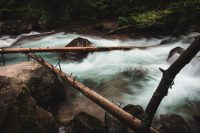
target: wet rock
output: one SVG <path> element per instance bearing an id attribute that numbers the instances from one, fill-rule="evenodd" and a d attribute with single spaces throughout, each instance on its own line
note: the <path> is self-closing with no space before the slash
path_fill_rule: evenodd
<path id="1" fill-rule="evenodd" d="M 58 78 L 56 74 L 55 74 L 50 70 L 45 67 L 44 67 L 37 63 L 33 62 L 23 62 L 17 64 L 9 65 L 2 67 L 0 67 L 0 75 L 2 76 L 15 78 L 16 76 L 23 83 L 28 87 L 31 95 L 36 101 L 39 106 L 49 111 L 53 111 L 65 98 L 65 94 L 62 83 L 61 82 Z"/>
<path id="2" fill-rule="evenodd" d="M 30 94 L 29 90 L 28 90 L 27 86 L 18 79 L 13 77 L 10 77 L 0 76 L 0 128 L 0 132 L 3 133 L 36 133 L 40 132 L 45 133 L 56 133 L 57 131 L 57 127 L 51 113 L 48 112 L 38 106 L 37 106 L 35 101 Z"/>
<path id="3" fill-rule="evenodd" d="M 133 79 L 139 79 L 143 78 L 147 75 L 148 71 L 147 69 L 141 67 L 141 68 L 128 69 L 122 72 L 123 75 Z"/>
<path id="4" fill-rule="evenodd" d="M 175 54 L 179 54 L 180 55 L 184 50 L 182 47 L 178 46 L 174 48 L 169 52 L 168 58 L 167 56 L 167 61 L 171 60 L 169 59 L 172 58 Z"/>
<path id="5" fill-rule="evenodd" d="M 88 47 L 92 46 L 92 44 L 89 40 L 84 38 L 79 37 L 74 39 L 70 42 L 70 43 L 65 46 L 66 47 Z"/>
<path id="6" fill-rule="evenodd" d="M 160 133 L 189 133 L 191 132 L 189 127 L 185 120 L 180 116 L 178 115 L 161 115 L 160 118 L 159 123 L 161 124 L 160 131 L 159 129 Z"/>
<path id="7" fill-rule="evenodd" d="M 108 133 L 127 133 L 127 129 L 125 125 L 110 114 L 106 112 L 105 115 L 105 122 L 107 129 Z"/>
<path id="8" fill-rule="evenodd" d="M 138 118 L 142 117 L 141 116 L 144 112 L 143 108 L 139 105 L 133 105 L 129 104 L 123 108 L 125 111 Z"/>
<path id="9" fill-rule="evenodd" d="M 81 113 L 78 113 L 75 117 L 73 121 L 74 123 L 74 125 L 77 131 L 77 133 L 104 133 L 106 132 L 105 127 L 102 122 L 93 116 L 84 112 L 79 112 Z"/>
<path id="10" fill-rule="evenodd" d="M 66 53 L 61 53 L 61 57 L 64 59 L 66 59 L 70 61 L 80 61 L 84 58 L 87 57 L 88 53 L 86 52 L 68 52 Z M 91 47 L 93 46 L 91 42 L 88 40 L 84 38 L 79 37 L 73 40 L 68 44 L 64 47 Z"/>

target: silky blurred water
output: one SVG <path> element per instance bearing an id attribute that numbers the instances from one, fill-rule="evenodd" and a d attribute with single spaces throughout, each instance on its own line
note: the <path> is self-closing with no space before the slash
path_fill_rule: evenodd
<path id="1" fill-rule="evenodd" d="M 90 53 L 82 62 L 70 62 L 63 60 L 61 62 L 61 66 L 63 71 L 76 77 L 83 82 L 87 81 L 90 86 L 104 96 L 115 103 L 124 106 L 128 104 L 134 104 L 143 106 L 145 108 L 157 86 L 161 78 L 161 72 L 159 71 L 159 67 L 164 69 L 168 68 L 171 63 L 166 61 L 169 51 L 176 46 L 180 46 L 186 49 L 199 33 L 192 33 L 185 36 L 180 36 L 174 40 L 177 40 L 164 45 L 160 45 L 156 47 L 143 50 L 135 49 L 128 51 L 117 51 Z M 199 101 L 200 87 L 200 63 L 199 58 L 195 58 L 192 62 L 185 67 L 177 76 L 174 82 L 173 88 L 169 90 L 168 96 L 164 98 L 158 110 L 158 114 L 173 113 L 187 101 Z M 97 37 L 74 34 L 57 33 L 42 38 L 31 40 L 26 40 L 21 43 L 21 47 L 63 47 L 76 37 L 82 37 L 86 38 L 96 46 L 111 46 L 154 45 L 158 45 L 163 40 L 169 39 L 173 37 L 153 38 L 131 39 L 121 41 L 121 40 L 104 39 Z M 11 55 L 5 55 L 7 65 L 27 60 L 25 56 L 20 54 L 15 54 Z M 20 37 L 5 36 L 0 38 L 0 47 L 8 47 Z M 43 54 L 39 54 L 49 62 L 55 65 L 58 61 L 59 55 L 53 57 L 53 54 L 41 53 Z M 72 110 L 76 110 L 82 106 L 81 108 L 89 108 L 87 103 L 80 100 L 78 100 L 78 106 L 73 106 Z M 27 35 L 40 34 L 36 32 L 33 32 Z M 171 62 L 179 56 L 173 58 Z M 179 112 L 180 114 L 184 114 L 184 112 Z M 128 71 L 128 75 L 124 74 Z M 22 35 L 26 37 L 26 34 Z M 139 76 L 138 72 L 139 69 Z"/>

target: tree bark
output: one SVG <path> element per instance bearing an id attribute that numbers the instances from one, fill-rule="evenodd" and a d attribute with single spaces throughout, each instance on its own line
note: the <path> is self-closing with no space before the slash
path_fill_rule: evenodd
<path id="1" fill-rule="evenodd" d="M 76 89 L 79 91 L 94 102 L 100 106 L 108 112 L 110 113 L 118 119 L 120 120 L 132 129 L 135 130 L 135 129 L 140 127 L 141 126 L 141 122 L 139 119 L 125 111 L 100 95 L 91 89 L 87 87 L 78 81 L 74 78 L 68 75 L 63 72 L 62 71 L 60 67 L 60 70 L 52 65 L 46 62 L 40 57 L 39 57 L 34 54 L 28 54 L 27 53 L 28 57 L 32 58 L 38 62 L 42 65 L 50 69 L 54 72 L 64 80 L 74 87 Z M 159 132 L 152 128 L 150 128 L 150 133 L 159 133 Z"/>
<path id="2" fill-rule="evenodd" d="M 181 55 L 167 70 L 160 69 L 163 74 L 162 78 L 159 84 L 150 101 L 146 108 L 145 112 L 148 116 L 148 128 L 147 126 L 148 130 L 152 122 L 154 116 L 163 98 L 167 95 L 170 86 L 171 88 L 173 84 L 173 82 L 176 76 L 181 70 L 184 66 L 186 66 L 199 51 L 200 49 L 200 36 L 194 40 L 194 41 Z"/>
<path id="3" fill-rule="evenodd" d="M 128 46 L 112 47 L 67 47 L 51 48 L 0 48 L 0 54 L 4 54 L 19 53 L 23 53 L 40 52 L 99 52 L 115 50 L 123 50 L 140 49 L 145 49 L 153 47 L 155 47 L 158 45 L 153 45 L 151 46 Z"/>

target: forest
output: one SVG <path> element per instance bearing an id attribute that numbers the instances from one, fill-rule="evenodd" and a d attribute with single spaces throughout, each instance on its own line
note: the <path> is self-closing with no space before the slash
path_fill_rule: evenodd
<path id="1" fill-rule="evenodd" d="M 169 1 L 161 0 L 142 0 L 138 1 L 134 0 L 129 0 L 125 2 L 122 0 L 75 0 L 77 1 L 69 0 L 60 0 L 56 1 L 52 0 L 34 0 L 30 1 L 22 0 L 0 0 L 0 21 L 7 21 L 7 30 L 9 29 L 9 24 L 15 23 L 30 24 L 34 25 L 31 27 L 33 30 L 56 29 L 61 29 L 64 27 L 70 28 L 69 24 L 77 22 L 82 23 L 89 23 L 97 27 L 102 27 L 102 21 L 110 20 L 116 23 L 120 26 L 123 26 L 132 24 L 132 26 L 123 32 L 143 32 L 141 33 L 151 32 L 151 33 L 168 35 L 170 34 L 179 35 L 186 32 L 199 30 L 199 22 L 200 10 L 199 8 L 200 4 L 200 0 L 167 0 Z M 3 34 L 4 27 L 2 27 L 1 31 Z M 12 26 L 10 28 L 17 28 Z"/>

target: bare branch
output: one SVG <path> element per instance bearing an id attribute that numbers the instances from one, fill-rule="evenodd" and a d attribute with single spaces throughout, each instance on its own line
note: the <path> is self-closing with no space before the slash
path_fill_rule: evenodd
<path id="1" fill-rule="evenodd" d="M 181 55 L 167 70 L 160 69 L 163 74 L 162 78 L 159 84 L 150 101 L 145 111 L 147 113 L 148 117 L 148 128 L 149 128 L 152 122 L 154 116 L 163 98 L 167 95 L 169 88 L 171 88 L 174 83 L 175 82 L 173 82 L 176 76 L 180 71 L 182 68 L 186 66 L 199 51 L 200 49 L 200 37 L 199 35 L 194 41 Z"/>

